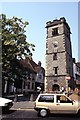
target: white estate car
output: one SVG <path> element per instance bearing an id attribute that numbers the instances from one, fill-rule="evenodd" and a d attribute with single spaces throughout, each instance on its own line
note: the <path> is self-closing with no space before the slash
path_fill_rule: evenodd
<path id="1" fill-rule="evenodd" d="M 0 108 L 1 106 L 3 110 L 9 110 L 13 105 L 13 101 L 12 100 L 0 97 Z"/>
<path id="2" fill-rule="evenodd" d="M 72 100 L 64 94 L 51 94 L 47 93 L 45 94 L 39 94 L 39 95 L 36 100 L 35 103 L 35 107 L 34 108 L 37 112 L 38 110 L 38 114 L 43 117 L 47 116 L 49 114 L 47 113 L 51 113 L 66 114 L 75 114 L 79 113 L 80 115 L 80 103 L 78 101 L 74 101 Z"/>

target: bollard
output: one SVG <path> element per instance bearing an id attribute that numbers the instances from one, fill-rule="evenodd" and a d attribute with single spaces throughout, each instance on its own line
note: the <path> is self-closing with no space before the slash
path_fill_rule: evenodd
<path id="1" fill-rule="evenodd" d="M 30 99 L 30 101 L 33 101 L 33 94 L 31 94 Z"/>
<path id="2" fill-rule="evenodd" d="M 16 93 L 14 96 L 14 102 L 17 102 L 18 98 L 18 95 Z"/>

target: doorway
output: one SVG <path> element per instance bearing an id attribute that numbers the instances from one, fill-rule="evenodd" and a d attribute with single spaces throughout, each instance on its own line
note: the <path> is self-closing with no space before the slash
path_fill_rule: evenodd
<path id="1" fill-rule="evenodd" d="M 52 84 L 52 91 L 59 91 L 60 88 L 58 84 L 54 84 L 53 86 Z"/>

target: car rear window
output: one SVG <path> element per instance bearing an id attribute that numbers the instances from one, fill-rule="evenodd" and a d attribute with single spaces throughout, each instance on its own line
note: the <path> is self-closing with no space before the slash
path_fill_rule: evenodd
<path id="1" fill-rule="evenodd" d="M 54 96 L 52 95 L 41 95 L 38 101 L 39 102 L 54 102 Z"/>

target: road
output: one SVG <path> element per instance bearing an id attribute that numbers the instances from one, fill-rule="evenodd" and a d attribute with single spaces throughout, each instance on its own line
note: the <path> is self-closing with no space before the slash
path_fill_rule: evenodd
<path id="1" fill-rule="evenodd" d="M 8 112 L 3 114 L 3 116 L 2 120 L 29 120 L 27 119 L 35 120 L 43 120 L 41 119 L 48 120 L 46 119 L 51 120 L 80 120 L 80 117 L 79 117 L 75 115 L 71 115 L 73 114 L 69 115 L 63 115 L 55 114 L 51 114 L 47 117 L 46 118 L 42 118 L 37 116 L 37 112 L 33 109 L 25 109 L 27 110 L 23 109 L 24 110 L 19 109 L 21 110 L 11 110 Z"/>
<path id="2" fill-rule="evenodd" d="M 12 108 L 11 107 L 11 111 L 10 109 L 9 112 L 3 114 L 3 116 L 2 120 L 29 120 L 27 119 L 36 120 L 42 120 L 42 119 L 42 118 L 37 116 L 37 112 L 33 109 L 34 107 L 34 100 L 33 102 L 29 101 L 26 101 L 26 97 L 24 100 L 23 97 L 24 96 L 20 96 L 19 98 L 18 96 L 19 100 L 18 102 L 14 102 L 14 104 Z M 78 117 L 75 115 L 62 115 L 56 114 L 58 115 L 52 114 L 54 115 L 50 114 L 52 115 L 47 116 L 49 117 L 43 118 L 45 120 L 49 119 L 47 120 L 80 120 L 80 117 Z M 74 100 L 78 99 L 79 98 L 75 95 L 71 95 L 71 96 L 73 99 Z M 1 120 L 1 115 L 0 118 Z"/>

